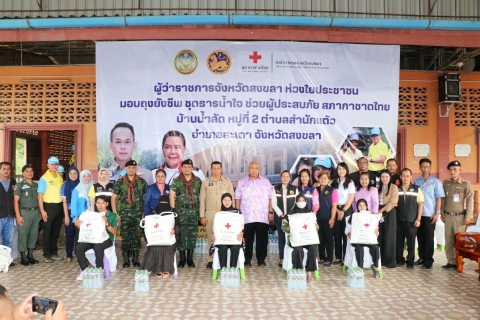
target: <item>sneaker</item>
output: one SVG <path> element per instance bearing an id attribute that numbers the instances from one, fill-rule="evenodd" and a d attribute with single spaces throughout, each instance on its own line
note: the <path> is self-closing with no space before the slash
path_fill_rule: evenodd
<path id="1" fill-rule="evenodd" d="M 53 261 L 51 257 L 50 256 L 46 256 L 45 258 L 44 256 L 44 262 L 47 263 L 53 263 Z"/>
<path id="2" fill-rule="evenodd" d="M 83 280 L 83 271 L 77 276 L 76 280 L 81 281 Z"/>
<path id="3" fill-rule="evenodd" d="M 57 255 L 52 255 L 51 258 L 52 260 L 57 261 L 62 261 L 64 258 Z"/>

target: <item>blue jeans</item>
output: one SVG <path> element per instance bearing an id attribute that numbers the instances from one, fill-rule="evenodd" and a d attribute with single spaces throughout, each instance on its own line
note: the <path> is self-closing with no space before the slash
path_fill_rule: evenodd
<path id="1" fill-rule="evenodd" d="M 1 218 L 0 221 L 0 234 L 2 238 L 2 245 L 6 246 L 10 248 L 12 247 L 12 243 L 14 228 L 14 218 L 12 217 L 7 217 L 5 218 Z"/>

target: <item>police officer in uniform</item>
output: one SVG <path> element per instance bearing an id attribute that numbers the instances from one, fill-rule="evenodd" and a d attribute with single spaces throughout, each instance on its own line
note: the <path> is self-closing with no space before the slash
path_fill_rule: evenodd
<path id="1" fill-rule="evenodd" d="M 453 269 L 457 267 L 455 257 L 455 251 L 454 247 L 455 235 L 459 232 L 465 232 L 466 226 L 473 217 L 473 191 L 470 182 L 461 178 L 461 165 L 459 161 L 455 160 L 446 165 L 451 175 L 451 178 L 446 179 L 443 184 L 445 195 L 441 202 L 441 218 L 445 225 L 445 251 L 448 262 L 442 268 L 446 269 Z"/>
<path id="2" fill-rule="evenodd" d="M 180 223 L 181 242 L 179 244 L 180 260 L 177 266 L 183 267 L 187 261 L 188 267 L 195 267 L 193 260 L 193 251 L 195 248 L 198 235 L 199 197 L 202 182 L 198 177 L 193 174 L 193 163 L 191 159 L 187 159 L 182 162 L 182 172 L 179 177 L 174 179 L 170 187 L 170 206 L 176 210 Z M 187 256 L 184 254 L 187 250 Z"/>
<path id="3" fill-rule="evenodd" d="M 122 238 L 122 255 L 124 260 L 123 267 L 130 267 L 130 255 L 133 255 L 132 263 L 134 267 L 140 267 L 139 256 L 139 251 L 141 247 L 141 243 L 142 229 L 139 225 L 142 217 L 144 205 L 144 197 L 146 192 L 147 182 L 141 176 L 137 175 L 137 162 L 134 160 L 129 160 L 125 165 L 126 175 L 117 180 L 114 186 L 111 200 L 113 212 L 119 215 L 122 224 L 120 234 Z"/>
<path id="4" fill-rule="evenodd" d="M 221 175 L 222 173 L 222 164 L 218 161 L 214 161 L 211 165 L 212 176 L 205 179 L 202 183 L 200 193 L 200 208 L 199 212 L 201 224 L 207 227 L 208 248 L 210 248 L 212 242 L 213 226 L 213 221 L 216 213 L 221 211 L 221 198 L 224 193 L 234 194 L 233 186 L 230 179 Z M 207 261 L 207 268 L 212 268 L 212 263 L 213 257 L 208 254 Z"/>
<path id="5" fill-rule="evenodd" d="M 25 266 L 32 264 L 37 264 L 40 262 L 34 258 L 33 254 L 38 236 L 39 216 L 37 193 L 38 184 L 32 180 L 34 174 L 32 166 L 29 164 L 25 164 L 22 169 L 22 173 L 24 180 L 18 183 L 14 193 L 14 208 L 16 216 L 16 220 L 18 225 L 18 247 L 21 257 L 21 264 Z"/>

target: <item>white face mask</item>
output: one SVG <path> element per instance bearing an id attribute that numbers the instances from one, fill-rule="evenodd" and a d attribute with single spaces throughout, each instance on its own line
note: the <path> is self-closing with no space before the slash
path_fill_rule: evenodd
<path id="1" fill-rule="evenodd" d="M 307 203 L 305 202 L 297 202 L 296 204 L 298 208 L 302 209 L 306 207 Z"/>

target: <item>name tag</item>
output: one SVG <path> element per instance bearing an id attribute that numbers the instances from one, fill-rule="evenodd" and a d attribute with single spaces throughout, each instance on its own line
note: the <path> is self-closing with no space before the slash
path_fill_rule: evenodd
<path id="1" fill-rule="evenodd" d="M 453 197 L 453 202 L 456 203 L 460 202 L 460 198 L 458 193 L 455 193 Z"/>

